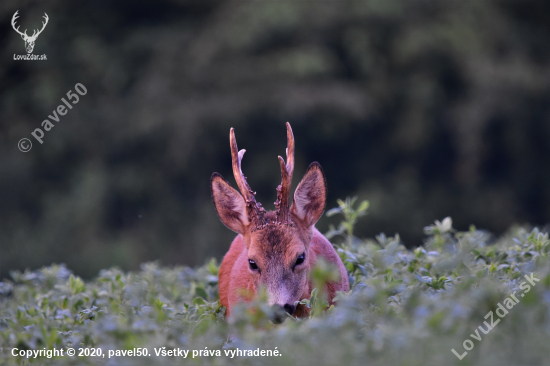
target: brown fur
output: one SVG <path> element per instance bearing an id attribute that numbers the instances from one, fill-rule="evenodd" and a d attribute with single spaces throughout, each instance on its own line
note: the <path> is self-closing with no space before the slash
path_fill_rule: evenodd
<path id="1" fill-rule="evenodd" d="M 324 211 L 326 199 L 326 181 L 321 166 L 315 162 L 310 165 L 294 194 L 294 203 L 289 207 L 289 190 L 293 172 L 294 160 L 294 138 L 289 124 L 287 122 L 287 163 L 279 156 L 283 179 L 278 189 L 277 211 L 265 212 L 254 198 L 254 194 L 248 185 L 240 167 L 244 151 L 238 152 L 234 131 L 230 130 L 230 140 L 233 159 L 233 168 L 236 179 L 243 196 L 230 186 L 218 173 L 214 173 L 211 180 L 212 197 L 221 221 L 229 228 L 239 234 L 233 241 L 222 262 L 219 273 L 219 290 L 221 304 L 228 308 L 227 317 L 231 312 L 232 307 L 240 301 L 249 301 L 255 298 L 261 285 L 266 287 L 270 304 L 284 306 L 291 309 L 295 302 L 305 298 L 310 298 L 313 287 L 310 277 L 311 270 L 320 258 L 338 267 L 340 279 L 326 284 L 325 289 L 331 305 L 336 292 L 349 290 L 348 276 L 344 266 L 332 245 L 314 226 Z M 293 315 L 299 317 L 307 316 L 309 311 L 305 306 L 298 306 Z M 297 261 L 302 255 L 306 255 L 302 264 Z"/>
<path id="2" fill-rule="evenodd" d="M 231 307 L 241 301 L 248 301 L 241 296 L 242 292 L 240 289 L 245 289 L 249 291 L 252 296 L 256 295 L 252 277 L 248 268 L 248 252 L 244 244 L 243 236 L 238 235 L 233 241 L 228 252 L 224 257 L 219 272 L 219 291 L 221 304 L 228 309 L 226 316 L 229 316 Z M 317 229 L 313 228 L 313 233 L 307 254 L 307 268 L 308 272 L 314 267 L 319 257 L 323 257 L 328 262 L 337 265 L 340 273 L 340 280 L 336 282 L 330 282 L 326 285 L 325 290 L 328 294 L 330 304 L 332 304 L 336 291 L 349 291 L 349 283 L 346 269 L 332 245 Z M 310 298 L 313 285 L 309 280 L 299 299 Z M 309 315 L 308 309 L 303 306 L 299 306 L 293 316 L 304 317 Z"/>

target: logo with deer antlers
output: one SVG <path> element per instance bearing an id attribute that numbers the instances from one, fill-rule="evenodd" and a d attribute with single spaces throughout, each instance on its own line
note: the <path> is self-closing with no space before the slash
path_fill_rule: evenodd
<path id="1" fill-rule="evenodd" d="M 35 45 L 35 41 L 45 28 L 47 24 L 49 19 L 46 13 L 43 17 L 45 20 L 42 27 L 39 31 L 35 29 L 31 37 L 27 35 L 27 29 L 23 32 L 19 31 L 19 26 L 16 27 L 16 20 L 19 16 L 17 10 L 12 18 L 12 22 L 11 23 L 14 30 L 19 34 L 20 34 L 25 43 L 25 48 L 28 54 L 32 53 Z"/>

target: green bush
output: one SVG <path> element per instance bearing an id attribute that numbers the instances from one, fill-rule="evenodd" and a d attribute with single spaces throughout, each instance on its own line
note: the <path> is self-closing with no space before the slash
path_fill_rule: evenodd
<path id="1" fill-rule="evenodd" d="M 225 308 L 220 305 L 217 283 L 218 265 L 214 260 L 196 269 L 185 267 L 166 268 L 154 263 L 143 264 L 139 272 L 126 273 L 116 269 L 102 270 L 94 281 L 84 282 L 63 265 L 53 265 L 36 271 L 12 272 L 12 279 L 0 283 L 0 364 L 61 364 L 158 365 L 189 364 L 223 365 L 234 364 L 359 365 L 550 364 L 547 347 L 550 342 L 550 277 L 549 262 L 550 242 L 546 233 L 518 228 L 496 241 L 490 234 L 472 227 L 468 232 L 454 231 L 450 217 L 423 229 L 427 236 L 424 245 L 412 251 L 402 246 L 398 235 L 390 238 L 381 233 L 375 240 L 361 240 L 353 236 L 353 228 L 358 218 L 366 213 L 368 202 L 354 209 L 355 200 L 339 201 L 339 207 L 329 211 L 329 215 L 341 214 L 345 218 L 339 228 L 332 228 L 326 236 L 341 243 L 335 245 L 348 271 L 351 291 L 337 295 L 338 305 L 325 310 L 326 301 L 318 290 L 300 303 L 312 307 L 311 318 L 298 320 L 289 316 L 282 325 L 275 325 L 268 320 L 274 315 L 261 296 L 254 303 L 237 306 L 229 322 L 224 319 Z M 11 355 L 14 350 L 75 349 L 92 348 L 102 356 L 71 356 L 27 358 Z M 319 287 L 335 274 L 325 263 L 312 271 L 312 279 Z M 108 357 L 110 351 L 126 352 L 145 349 L 149 352 L 147 357 Z M 230 356 L 238 349 L 252 352 L 269 351 L 277 356 Z M 190 351 L 187 356 L 155 356 L 164 346 L 164 350 Z M 501 319 L 498 314 L 503 314 L 505 305 L 511 306 Z M 193 357 L 193 349 L 202 355 Z"/>

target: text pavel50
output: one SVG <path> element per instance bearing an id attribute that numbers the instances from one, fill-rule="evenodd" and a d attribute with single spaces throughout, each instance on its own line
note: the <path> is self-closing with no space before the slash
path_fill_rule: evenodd
<path id="1" fill-rule="evenodd" d="M 48 132 L 55 126 L 52 122 L 59 122 L 61 117 L 66 115 L 70 109 L 72 109 L 74 105 L 78 103 L 80 99 L 79 95 L 83 96 L 87 94 L 87 90 L 85 86 L 81 83 L 77 83 L 74 87 L 76 93 L 71 90 L 66 94 L 66 98 L 64 97 L 61 98 L 62 103 L 54 109 L 51 115 L 48 115 L 48 118 L 41 122 L 41 128 L 37 128 L 30 134 L 41 144 L 43 144 L 43 139 L 45 135 L 44 131 Z"/>

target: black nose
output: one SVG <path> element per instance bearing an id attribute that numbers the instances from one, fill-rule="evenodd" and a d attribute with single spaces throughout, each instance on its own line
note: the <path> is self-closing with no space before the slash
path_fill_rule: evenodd
<path id="1" fill-rule="evenodd" d="M 285 304 L 284 307 L 285 311 L 291 315 L 295 312 L 296 308 L 296 306 L 289 304 Z"/>
<path id="2" fill-rule="evenodd" d="M 285 310 L 282 306 L 278 305 L 273 305 L 272 309 L 273 311 L 271 318 L 271 321 L 275 324 L 279 324 L 283 323 L 286 318 L 285 311 Z"/>

